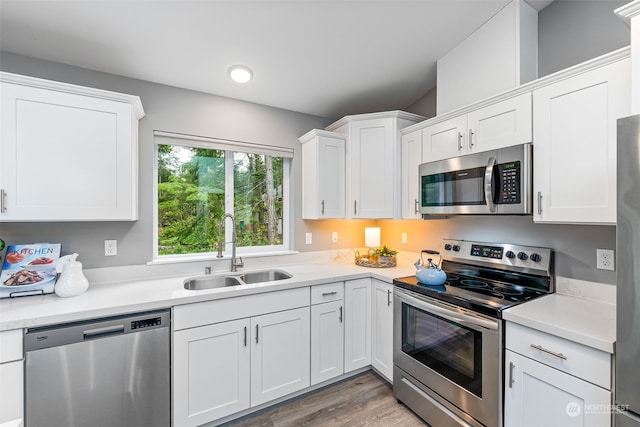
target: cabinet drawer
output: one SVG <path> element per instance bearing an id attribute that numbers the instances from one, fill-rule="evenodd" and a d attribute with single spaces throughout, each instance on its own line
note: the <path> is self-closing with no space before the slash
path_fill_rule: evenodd
<path id="1" fill-rule="evenodd" d="M 0 363 L 3 363 L 23 359 L 23 334 L 22 329 L 16 329 L 7 331 L 0 332 Z"/>
<path id="2" fill-rule="evenodd" d="M 340 300 L 344 299 L 344 286 L 343 282 L 335 282 L 337 283 L 332 283 L 321 285 L 311 287 L 311 305 L 316 304 Z"/>
<path id="3" fill-rule="evenodd" d="M 173 330 L 178 330 L 226 321 L 238 319 L 270 313 L 308 306 L 310 301 L 309 286 L 296 289 L 263 293 L 254 295 L 243 296 L 176 306 L 173 310 Z"/>
<path id="4" fill-rule="evenodd" d="M 506 330 L 506 347 L 510 350 L 572 375 L 583 379 L 611 391 L 611 354 L 543 332 L 507 321 Z"/>

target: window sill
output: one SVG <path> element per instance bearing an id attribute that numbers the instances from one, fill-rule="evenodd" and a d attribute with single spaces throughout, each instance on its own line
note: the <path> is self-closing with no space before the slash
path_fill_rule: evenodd
<path id="1" fill-rule="evenodd" d="M 146 263 L 146 265 L 160 265 L 195 262 L 218 261 L 230 261 L 230 254 L 224 254 L 223 258 L 219 258 L 214 254 L 207 254 L 197 255 L 189 254 L 191 255 L 177 256 L 171 256 L 169 255 L 157 258 Z M 244 258 L 255 258 L 298 254 L 298 251 L 288 250 L 283 250 L 281 251 L 254 253 L 238 253 L 237 256 Z"/>

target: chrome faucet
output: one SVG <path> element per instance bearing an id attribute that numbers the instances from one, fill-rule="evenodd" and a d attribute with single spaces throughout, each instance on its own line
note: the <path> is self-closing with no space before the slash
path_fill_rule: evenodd
<path id="1" fill-rule="evenodd" d="M 219 237 L 218 252 L 217 257 L 222 258 L 223 245 L 227 243 L 232 243 L 231 268 L 231 272 L 236 272 L 238 267 L 243 267 L 244 265 L 241 257 L 236 257 L 236 231 L 235 220 L 233 215 L 229 213 L 225 213 L 220 223 L 219 228 Z M 223 230 L 225 223 L 226 218 L 230 218 L 232 222 L 232 240 L 229 242 L 224 242 Z"/>

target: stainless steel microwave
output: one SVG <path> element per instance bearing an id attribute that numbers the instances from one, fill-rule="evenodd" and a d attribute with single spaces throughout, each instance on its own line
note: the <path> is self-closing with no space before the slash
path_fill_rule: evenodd
<path id="1" fill-rule="evenodd" d="M 532 145 L 529 143 L 422 164 L 419 167 L 420 191 L 420 212 L 424 217 L 430 215 L 473 214 L 493 214 L 526 215 L 532 213 Z"/>

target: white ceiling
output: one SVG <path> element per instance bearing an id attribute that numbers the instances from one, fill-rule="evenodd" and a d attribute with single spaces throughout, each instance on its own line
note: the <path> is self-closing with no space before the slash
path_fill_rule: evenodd
<path id="1" fill-rule="evenodd" d="M 191 1 L 161 0 L 42 0 L 0 0 L 0 48 L 4 51 L 135 78 L 234 98 L 330 118 L 338 118 L 344 115 L 405 108 L 434 87 L 436 80 L 436 61 L 501 9 L 510 0 L 453 0 L 321 1 L 299 0 L 280 1 L 206 0 Z M 244 63 L 254 71 L 254 80 L 244 85 L 233 83 L 226 75 L 228 66 Z M 531 0 L 539 10 L 551 0 Z"/>

